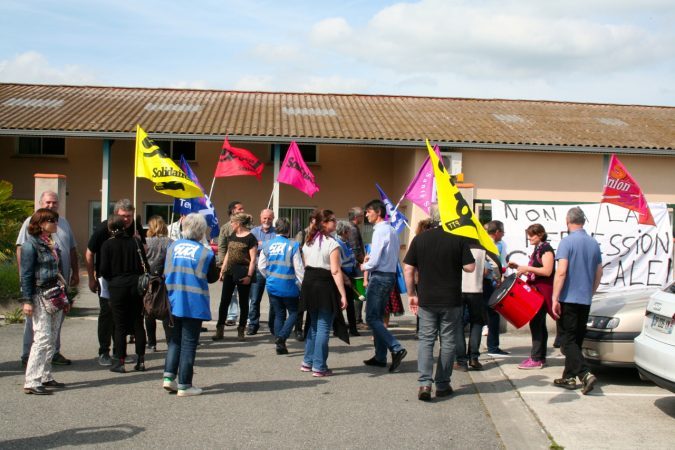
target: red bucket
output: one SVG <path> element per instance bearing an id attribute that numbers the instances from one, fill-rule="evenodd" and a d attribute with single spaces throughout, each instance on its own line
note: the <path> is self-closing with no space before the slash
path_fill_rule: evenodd
<path id="1" fill-rule="evenodd" d="M 515 275 L 517 274 L 513 274 L 506 278 L 500 287 L 495 290 L 489 301 L 489 306 L 494 310 L 499 313 L 510 323 L 517 328 L 520 328 L 526 324 L 532 319 L 542 306 L 544 299 L 542 295 L 534 288 Z"/>

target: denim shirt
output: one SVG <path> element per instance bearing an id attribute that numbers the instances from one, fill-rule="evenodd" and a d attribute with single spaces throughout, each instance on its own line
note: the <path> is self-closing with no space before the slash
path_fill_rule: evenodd
<path id="1" fill-rule="evenodd" d="M 54 256 L 48 245 L 41 240 L 31 235 L 21 246 L 21 284 L 22 298 L 21 303 L 32 303 L 34 295 L 37 294 L 35 287 L 49 286 L 55 283 L 59 272 L 58 261 Z M 60 249 L 56 247 L 57 254 L 60 254 Z"/>

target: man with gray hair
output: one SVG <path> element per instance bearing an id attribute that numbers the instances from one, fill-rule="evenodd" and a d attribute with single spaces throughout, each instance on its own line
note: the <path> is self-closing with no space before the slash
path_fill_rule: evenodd
<path id="1" fill-rule="evenodd" d="M 582 383 L 582 394 L 587 394 L 592 390 L 598 379 L 591 373 L 580 349 L 585 335 L 592 298 L 600 283 L 603 271 L 599 243 L 583 229 L 586 219 L 580 207 L 574 207 L 567 212 L 566 220 L 569 234 L 561 240 L 555 256 L 558 262 L 553 285 L 552 305 L 554 314 L 561 324 L 562 338 L 562 350 L 565 357 L 565 366 L 562 377 L 554 380 L 554 386 L 570 389 L 577 389 L 576 376 Z"/>
<path id="2" fill-rule="evenodd" d="M 436 397 L 446 397 L 453 393 L 450 381 L 452 373 L 458 329 L 462 326 L 462 273 L 475 271 L 475 261 L 470 249 L 471 240 L 446 232 L 440 225 L 432 229 L 415 236 L 404 259 L 404 276 L 408 293 L 410 311 L 419 316 L 418 381 L 418 400 L 431 401 L 432 384 L 436 385 Z M 437 339 L 440 339 L 440 352 L 435 377 L 433 376 L 434 346 Z M 432 208 L 432 219 L 438 220 L 438 213 Z M 419 279 L 415 284 L 416 273 Z"/>
<path id="3" fill-rule="evenodd" d="M 77 245 L 74 235 L 68 222 L 63 216 L 59 215 L 56 232 L 52 236 L 59 251 L 60 264 L 61 272 L 69 287 L 77 287 L 79 283 L 79 267 L 77 253 Z M 27 363 L 33 340 L 32 318 L 28 316 L 25 321 L 21 361 L 24 367 Z M 43 191 L 39 200 L 39 207 L 58 212 L 59 203 L 58 194 L 52 191 Z M 21 267 L 21 246 L 27 239 L 28 235 L 27 228 L 30 221 L 30 216 L 24 222 L 19 232 L 16 243 L 17 266 Z M 61 343 L 60 338 L 61 326 L 55 344 L 55 352 L 51 363 L 55 365 L 70 365 L 71 361 L 63 356 L 60 352 Z M 64 313 L 61 320 L 65 319 Z"/>
<path id="4" fill-rule="evenodd" d="M 113 326 L 112 311 L 109 304 L 109 294 L 107 283 L 103 278 L 99 278 L 99 272 L 100 262 L 99 255 L 101 247 L 111 236 L 108 227 L 108 221 L 106 220 L 99 225 L 90 238 L 85 255 L 89 280 L 88 284 L 91 291 L 98 294 L 100 308 L 98 320 L 98 338 L 99 342 L 98 363 L 103 366 L 111 366 L 110 347 L 113 334 Z M 126 233 L 132 237 L 136 232 L 134 221 L 134 214 L 135 208 L 129 199 L 121 199 L 115 203 L 113 210 L 114 214 L 122 218 Z M 145 243 L 144 238 L 140 235 L 141 241 Z"/>
<path id="5" fill-rule="evenodd" d="M 248 326 L 247 335 L 253 335 L 257 334 L 259 328 L 260 310 L 260 306 L 264 292 L 266 283 L 265 278 L 256 267 L 256 280 L 251 286 L 249 298 L 249 305 Z M 251 232 L 256 238 L 258 242 L 257 254 L 258 258 L 264 245 L 276 236 L 275 226 L 273 226 L 274 216 L 274 212 L 270 209 L 263 209 L 260 214 L 260 225 L 253 228 Z M 272 334 L 274 334 L 274 314 L 272 301 L 270 303 L 268 321 L 268 326 Z"/>

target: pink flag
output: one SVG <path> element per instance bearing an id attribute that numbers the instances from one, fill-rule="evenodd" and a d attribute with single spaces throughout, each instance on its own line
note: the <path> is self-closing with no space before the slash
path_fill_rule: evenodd
<path id="1" fill-rule="evenodd" d="M 311 197 L 320 190 L 316 183 L 313 175 L 304 161 L 297 145 L 293 140 L 290 145 L 279 172 L 277 180 L 282 183 L 288 184 L 294 187 Z"/>
<path id="2" fill-rule="evenodd" d="M 639 216 L 639 224 L 656 225 L 643 193 L 639 185 L 630 174 L 625 167 L 613 153 L 610 162 L 608 172 L 601 202 L 611 203 L 637 212 Z"/>
<path id="3" fill-rule="evenodd" d="M 403 196 L 421 208 L 428 214 L 429 214 L 434 188 L 434 170 L 429 159 L 428 155 L 420 169 L 406 190 Z M 440 150 L 438 146 L 434 146 L 434 151 L 441 160 Z"/>

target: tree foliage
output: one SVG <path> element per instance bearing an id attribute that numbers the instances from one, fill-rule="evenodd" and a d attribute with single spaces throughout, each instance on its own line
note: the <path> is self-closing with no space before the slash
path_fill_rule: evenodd
<path id="1" fill-rule="evenodd" d="M 15 253 L 15 245 L 18 233 L 24 220 L 34 212 L 34 202 L 27 200 L 18 200 L 12 198 L 13 190 L 13 185 L 9 182 L 4 180 L 0 180 L 0 263 L 11 260 Z"/>

